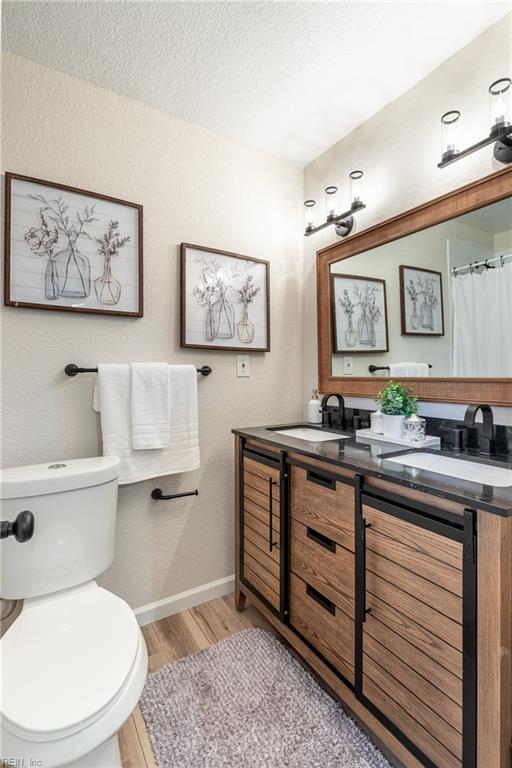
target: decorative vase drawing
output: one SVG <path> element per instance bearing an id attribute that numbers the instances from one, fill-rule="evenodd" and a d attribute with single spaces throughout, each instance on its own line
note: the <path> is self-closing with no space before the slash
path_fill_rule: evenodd
<path id="1" fill-rule="evenodd" d="M 237 324 L 237 331 L 239 339 L 243 343 L 253 343 L 255 332 L 255 326 L 249 318 L 248 313 L 248 306 L 245 302 L 243 305 L 243 310 L 242 319 Z"/>
<path id="2" fill-rule="evenodd" d="M 45 298 L 48 300 L 55 300 L 59 298 L 59 279 L 57 265 L 54 258 L 48 258 L 45 274 L 44 281 Z"/>
<path id="3" fill-rule="evenodd" d="M 414 301 L 411 316 L 410 315 L 411 326 L 413 330 L 418 330 L 420 326 L 420 318 L 418 314 L 417 307 L 417 303 L 418 302 Z"/>
<path id="4" fill-rule="evenodd" d="M 347 328 L 345 332 L 345 338 L 347 347 L 352 347 L 356 345 L 357 341 L 357 333 L 353 326 L 352 315 L 348 315 L 348 323 Z"/>
<path id="5" fill-rule="evenodd" d="M 122 287 L 120 282 L 112 276 L 111 257 L 107 257 L 104 261 L 104 270 L 102 275 L 94 280 L 94 286 L 96 295 L 98 302 L 104 305 L 115 305 L 119 302 Z"/>
<path id="6" fill-rule="evenodd" d="M 205 333 L 206 341 L 210 342 L 214 340 L 215 338 L 214 318 L 213 315 L 212 308 L 209 304 L 206 314 L 205 329 Z"/>
<path id="7" fill-rule="evenodd" d="M 359 319 L 358 324 L 358 329 L 359 343 L 362 345 L 372 345 L 372 340 L 375 338 L 375 333 L 374 329 L 373 324 L 368 317 L 365 309 L 364 308 L 362 314 Z M 375 344 L 374 340 L 373 347 Z"/>
<path id="8" fill-rule="evenodd" d="M 59 292 L 60 296 L 70 298 L 85 298 L 89 296 L 91 291 L 91 286 L 90 263 L 88 258 L 79 251 L 75 244 L 69 246 L 55 255 L 55 259 L 58 264 L 59 284 Z"/>
<path id="9" fill-rule="evenodd" d="M 226 339 L 233 338 L 235 329 L 234 309 L 231 303 L 225 300 L 225 296 L 223 296 L 211 306 L 211 310 L 213 318 L 214 338 L 221 338 Z"/>
<path id="10" fill-rule="evenodd" d="M 369 320 L 369 327 L 370 335 L 369 333 L 370 340 L 369 345 L 375 348 L 376 344 L 376 337 L 375 324 L 373 320 Z"/>
<path id="11" fill-rule="evenodd" d="M 421 323 L 421 327 L 425 329 L 432 331 L 434 330 L 434 318 L 432 306 L 428 302 L 424 301 L 421 306 L 420 311 Z"/>

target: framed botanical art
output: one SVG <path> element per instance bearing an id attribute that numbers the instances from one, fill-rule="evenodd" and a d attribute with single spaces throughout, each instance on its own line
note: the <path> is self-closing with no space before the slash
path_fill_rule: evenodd
<path id="1" fill-rule="evenodd" d="M 238 254 L 185 243 L 181 243 L 181 346 L 242 351 L 270 351 L 270 341 L 269 262 Z"/>
<path id="2" fill-rule="evenodd" d="M 369 352 L 387 352 L 389 348 L 385 280 L 353 275 L 331 273 L 333 340 L 334 352 L 351 354 Z"/>
<path id="3" fill-rule="evenodd" d="M 11 173 L 5 173 L 5 276 L 4 305 L 64 311 L 138 317 L 143 316 L 143 275 L 142 206 L 114 198 L 68 186 Z"/>
<path id="4" fill-rule="evenodd" d="M 443 307 L 442 274 L 437 271 L 412 266 L 400 265 L 401 329 L 402 335 L 430 336 L 444 336 L 444 314 Z"/>

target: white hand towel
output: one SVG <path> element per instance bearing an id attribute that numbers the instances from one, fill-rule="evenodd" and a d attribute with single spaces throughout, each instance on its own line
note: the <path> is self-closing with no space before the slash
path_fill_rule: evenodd
<path id="1" fill-rule="evenodd" d="M 194 366 L 169 366 L 169 380 L 171 403 L 170 439 L 168 448 L 153 450 L 133 450 L 131 440 L 130 365 L 99 365 L 93 400 L 93 408 L 100 411 L 104 455 L 117 455 L 121 461 L 119 484 L 125 484 L 138 482 L 146 479 L 195 470 L 200 467 L 197 406 L 197 374 Z"/>
<path id="2" fill-rule="evenodd" d="M 170 428 L 170 401 L 169 366 L 165 363 L 131 363 L 131 432 L 132 446 L 134 450 L 160 449 L 169 446 Z"/>
<path id="3" fill-rule="evenodd" d="M 94 407 L 101 412 L 101 424 L 104 455 L 120 455 L 130 444 L 130 368 L 128 364 L 99 364 L 98 369 L 97 384 L 95 388 Z"/>
<path id="4" fill-rule="evenodd" d="M 392 378 L 397 377 L 424 377 L 429 376 L 429 368 L 427 363 L 402 362 L 397 364 L 390 364 L 390 375 Z"/>

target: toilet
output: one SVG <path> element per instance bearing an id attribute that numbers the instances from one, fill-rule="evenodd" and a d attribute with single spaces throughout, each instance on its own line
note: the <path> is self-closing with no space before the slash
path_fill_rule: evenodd
<path id="1" fill-rule="evenodd" d="M 113 561 L 119 466 L 117 457 L 97 457 L 6 469 L 0 474 L 2 520 L 14 521 L 21 512 L 32 512 L 34 525 L 32 537 L 22 541 L 12 534 L 0 542 L 2 568 L 1 598 L 24 601 L 23 609 L 0 641 L 2 679 L 1 716 L 1 757 L 11 765 L 82 768 L 119 768 L 121 764 L 117 733 L 138 702 L 147 675 L 147 651 L 143 637 L 132 610 L 123 600 L 98 585 L 94 579 L 108 568 Z"/>

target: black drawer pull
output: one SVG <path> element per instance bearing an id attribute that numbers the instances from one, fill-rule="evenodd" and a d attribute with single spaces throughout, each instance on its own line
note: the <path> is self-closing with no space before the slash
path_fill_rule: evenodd
<path id="1" fill-rule="evenodd" d="M 270 476 L 268 479 L 269 507 L 269 524 L 268 539 L 269 551 L 272 552 L 273 548 L 276 544 L 273 540 L 273 485 L 277 483 Z"/>
<path id="2" fill-rule="evenodd" d="M 328 477 L 318 472 L 311 470 L 307 470 L 307 477 L 308 481 L 312 482 L 332 490 L 336 490 L 336 480 Z"/>
<path id="3" fill-rule="evenodd" d="M 336 552 L 336 542 L 326 536 L 311 528 L 307 526 L 307 537 L 316 543 L 334 553 Z"/>
<path id="4" fill-rule="evenodd" d="M 334 616 L 336 611 L 334 603 L 324 596 L 314 588 L 307 584 L 306 587 L 306 592 L 308 596 L 314 600 L 326 610 Z"/>

